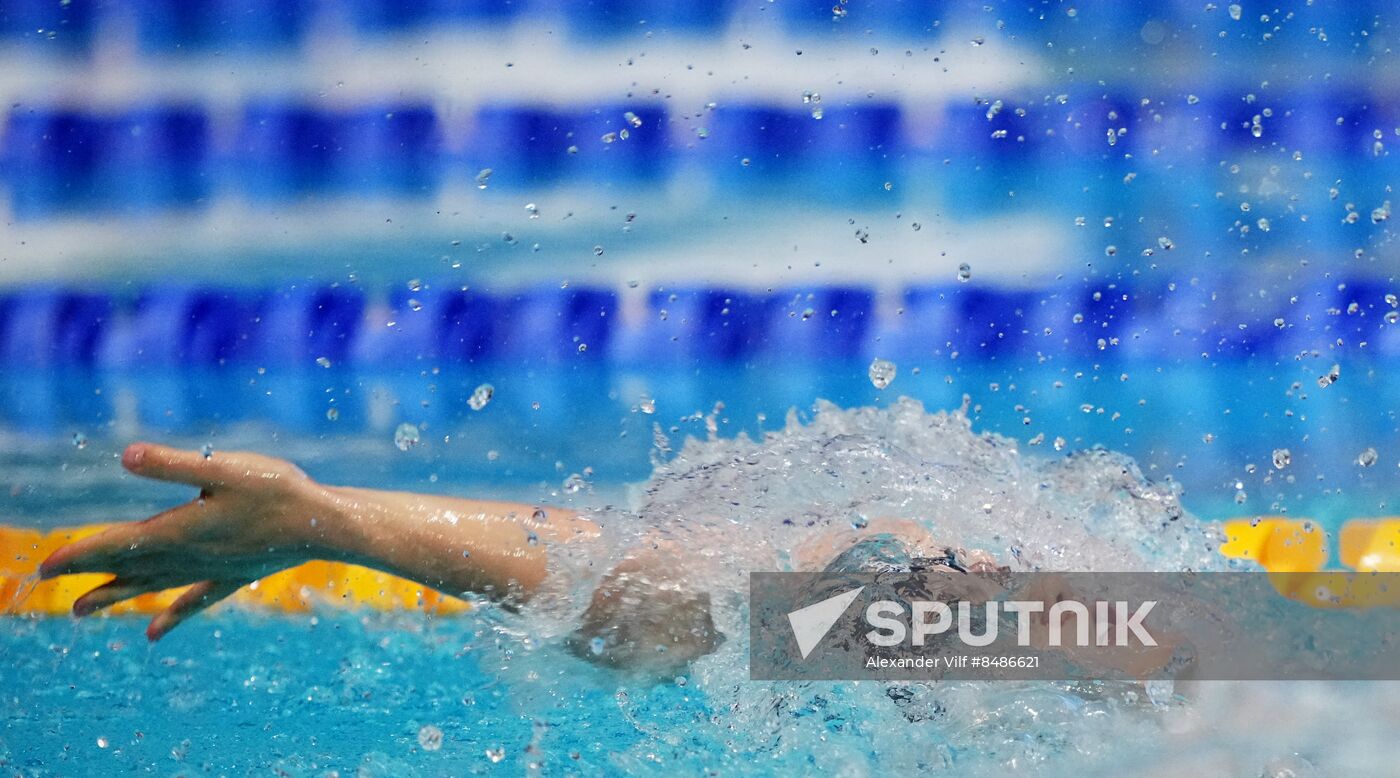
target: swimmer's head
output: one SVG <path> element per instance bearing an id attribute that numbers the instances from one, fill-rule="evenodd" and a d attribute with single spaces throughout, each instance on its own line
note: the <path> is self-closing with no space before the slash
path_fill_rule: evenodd
<path id="1" fill-rule="evenodd" d="M 600 584 L 582 618 L 580 627 L 566 640 L 570 650 L 577 655 L 601 665 L 651 675 L 673 674 L 693 660 L 713 652 L 725 639 L 713 623 L 710 594 L 695 591 L 656 554 L 631 558 L 618 565 Z"/>

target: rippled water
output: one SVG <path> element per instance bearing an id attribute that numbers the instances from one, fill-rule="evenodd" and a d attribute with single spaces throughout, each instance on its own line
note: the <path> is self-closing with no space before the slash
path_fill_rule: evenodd
<path id="1" fill-rule="evenodd" d="M 0 765 L 23 774 L 281 772 L 293 775 L 453 775 L 474 772 L 733 772 L 758 769 L 862 775 L 897 769 L 953 769 L 964 775 L 997 775 L 1012 771 L 1057 774 L 1335 775 L 1384 773 L 1400 759 L 1393 735 L 1400 709 L 1391 684 L 1262 683 L 1132 684 L 988 683 L 773 683 L 747 680 L 747 571 L 799 568 L 797 549 L 817 535 L 887 518 L 915 519 L 945 543 L 989 549 L 1018 568 L 1062 570 L 1173 570 L 1222 568 L 1214 531 L 1182 508 L 1176 487 L 1148 482 L 1129 457 L 1095 449 L 1055 460 L 1029 453 L 1009 438 L 976 432 L 962 411 L 930 413 L 907 399 L 883 409 L 821 406 L 805 424 L 794 413 L 780 430 L 750 437 L 674 440 L 658 427 L 656 471 L 625 508 L 598 509 L 612 544 L 605 558 L 632 542 L 660 538 L 679 546 L 678 569 L 714 596 L 717 625 L 730 639 L 678 677 L 657 683 L 592 667 L 563 651 L 559 641 L 607 558 L 562 559 L 569 583 L 565 604 L 513 616 L 488 609 L 456 620 L 385 614 L 265 617 L 227 612 L 188 625 L 154 648 L 144 647 L 137 623 L 121 620 L 10 620 L 0 638 L 6 725 L 0 737 Z M 418 734 L 428 724 L 442 730 L 441 747 L 425 750 Z"/>

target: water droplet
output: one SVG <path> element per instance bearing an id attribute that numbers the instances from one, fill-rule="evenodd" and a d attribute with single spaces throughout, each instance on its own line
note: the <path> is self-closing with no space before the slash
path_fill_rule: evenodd
<path id="1" fill-rule="evenodd" d="M 441 748 L 443 739 L 443 733 L 438 727 L 431 725 L 426 725 L 419 729 L 417 737 L 419 745 L 426 751 L 436 751 Z"/>
<path id="2" fill-rule="evenodd" d="M 469 399 L 468 404 L 473 411 L 480 411 L 490 402 L 494 394 L 494 387 L 488 383 L 483 383 L 476 388 Z"/>
<path id="3" fill-rule="evenodd" d="M 972 276 L 971 268 L 968 263 L 961 263 L 958 268 L 957 277 L 959 281 L 964 283 L 969 282 Z"/>
<path id="4" fill-rule="evenodd" d="M 1285 448 L 1279 448 L 1272 451 L 1272 462 L 1275 469 L 1281 470 L 1287 467 L 1291 462 L 1291 453 L 1289 449 Z"/>
<path id="5" fill-rule="evenodd" d="M 883 390 L 895 379 L 897 372 L 897 365 L 891 361 L 875 358 L 868 368 L 868 375 L 871 382 L 877 389 Z"/>
<path id="6" fill-rule="evenodd" d="M 1374 447 L 1368 447 L 1357 456 L 1357 464 L 1364 468 L 1368 468 L 1376 464 L 1378 460 L 1378 453 Z"/>
<path id="7" fill-rule="evenodd" d="M 1328 373 L 1318 378 L 1317 383 L 1320 388 L 1325 388 L 1337 382 L 1340 376 L 1340 366 L 1334 364 Z"/>
<path id="8" fill-rule="evenodd" d="M 394 435 L 394 442 L 397 448 L 402 451 L 407 451 L 415 446 L 420 442 L 421 436 L 420 430 L 416 425 L 406 422 L 399 425 L 396 429 Z"/>

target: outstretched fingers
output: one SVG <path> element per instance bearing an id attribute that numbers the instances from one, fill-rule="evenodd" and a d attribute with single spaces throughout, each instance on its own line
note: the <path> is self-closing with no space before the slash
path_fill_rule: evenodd
<path id="1" fill-rule="evenodd" d="M 245 581 L 206 580 L 192 585 L 168 608 L 153 618 L 146 631 L 147 639 L 153 642 L 158 641 L 186 619 L 228 597 L 249 582 Z"/>
<path id="2" fill-rule="evenodd" d="M 109 607 L 119 602 L 152 592 L 170 588 L 176 584 L 149 579 L 124 578 L 119 577 L 93 589 L 75 600 L 72 609 L 74 615 L 80 617 L 89 615 L 101 609 Z"/>
<path id="3" fill-rule="evenodd" d="M 186 504 L 161 513 L 144 521 L 116 525 L 96 534 L 81 539 L 57 549 L 42 562 L 39 568 L 40 577 L 44 579 L 75 573 L 109 572 L 120 575 L 129 572 L 139 574 L 142 560 L 169 548 L 171 541 L 169 529 L 186 518 L 192 504 Z"/>
<path id="4" fill-rule="evenodd" d="M 155 479 L 183 483 L 202 488 L 209 488 L 221 485 L 228 480 L 229 474 L 225 457 L 212 454 L 208 456 L 198 451 L 179 449 L 151 443 L 138 442 L 126 447 L 122 457 L 122 465 L 134 474 Z"/>

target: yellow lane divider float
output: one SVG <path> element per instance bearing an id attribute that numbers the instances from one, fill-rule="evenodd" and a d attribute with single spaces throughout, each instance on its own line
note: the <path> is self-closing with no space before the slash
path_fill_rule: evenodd
<path id="1" fill-rule="evenodd" d="M 1264 517 L 1252 519 L 1227 521 L 1223 527 L 1226 538 L 1219 551 L 1228 557 L 1253 561 L 1269 571 L 1274 589 L 1291 599 L 1321 608 L 1368 607 L 1400 607 L 1400 587 L 1391 587 L 1391 577 L 1366 574 L 1400 572 L 1400 518 L 1360 519 L 1345 523 L 1339 534 L 1339 560 L 1353 572 L 1324 570 L 1329 554 L 1326 533 L 1309 520 Z"/>
<path id="2" fill-rule="evenodd" d="M 1220 549 L 1224 556 L 1253 561 L 1271 573 L 1273 584 L 1282 595 L 1319 607 L 1355 607 L 1400 606 L 1400 592 L 1386 588 L 1387 577 L 1355 574 L 1400 572 L 1400 518 L 1352 520 L 1338 532 L 1339 560 L 1354 572 L 1325 571 L 1329 553 L 1326 533 L 1309 520 L 1265 517 L 1224 522 L 1225 540 Z M 241 590 L 230 599 L 244 606 L 287 612 L 308 612 L 320 604 L 386 610 L 418 610 L 446 614 L 466 611 L 470 604 L 407 580 L 361 566 L 327 562 L 312 562 L 272 575 Z M 48 531 L 0 526 L 0 613 L 61 615 L 70 612 L 74 599 L 111 578 L 103 574 L 73 575 L 35 583 L 38 564 L 58 547 L 106 528 L 106 524 Z M 112 613 L 155 613 L 173 603 L 179 590 L 143 595 L 112 607 Z"/>

